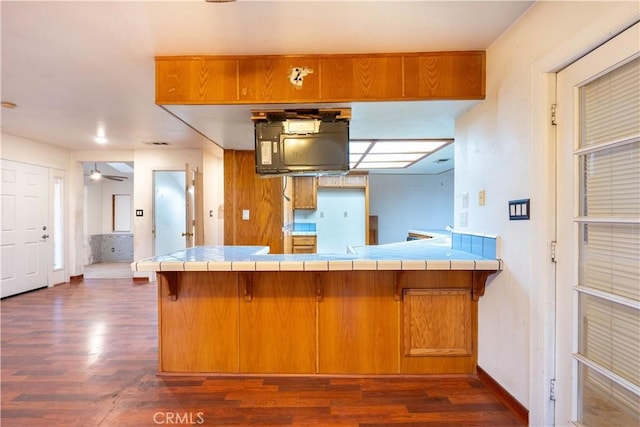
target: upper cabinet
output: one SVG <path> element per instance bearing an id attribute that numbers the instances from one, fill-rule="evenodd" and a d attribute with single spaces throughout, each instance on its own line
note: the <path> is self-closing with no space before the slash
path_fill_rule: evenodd
<path id="1" fill-rule="evenodd" d="M 317 177 L 308 176 L 293 177 L 293 209 L 308 209 L 313 210 L 317 209 Z"/>
<path id="2" fill-rule="evenodd" d="M 332 176 L 320 176 L 318 179 L 318 187 L 327 188 L 366 188 L 368 185 L 368 175 L 364 174 L 346 174 L 348 175 Z"/>
<path id="3" fill-rule="evenodd" d="M 464 99 L 485 99 L 485 51 L 460 51 L 453 52 L 313 55 L 225 56 L 196 56 L 156 57 L 156 104 L 252 104 L 375 101 Z"/>

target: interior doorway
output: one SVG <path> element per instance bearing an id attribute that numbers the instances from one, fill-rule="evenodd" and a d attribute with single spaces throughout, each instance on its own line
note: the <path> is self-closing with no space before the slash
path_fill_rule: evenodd
<path id="1" fill-rule="evenodd" d="M 154 252 L 155 256 L 171 253 L 186 248 L 185 229 L 187 220 L 186 177 L 185 171 L 154 171 L 153 176 L 154 197 L 153 206 L 153 220 Z"/>
<path id="2" fill-rule="evenodd" d="M 87 161 L 83 163 L 84 207 L 84 236 L 85 246 L 83 276 L 88 279 L 101 278 L 116 278 L 133 277 L 130 266 L 133 259 L 133 216 L 134 166 L 133 162 L 121 162 Z"/>
<path id="3" fill-rule="evenodd" d="M 640 54 L 637 41 L 640 37 L 640 23 L 632 27 L 558 73 L 558 185 L 557 226 L 558 234 L 556 352 L 556 425 L 578 424 L 587 426 L 600 425 L 618 426 L 637 425 L 640 421 L 638 402 L 640 398 L 640 213 L 640 197 L 638 191 L 640 180 Z"/>

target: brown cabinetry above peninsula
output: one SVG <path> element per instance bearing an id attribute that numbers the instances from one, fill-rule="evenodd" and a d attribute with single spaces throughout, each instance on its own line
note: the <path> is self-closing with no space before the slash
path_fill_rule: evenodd
<path id="1" fill-rule="evenodd" d="M 377 101 L 467 99 L 485 99 L 485 51 L 457 51 L 451 52 L 384 53 L 358 54 L 312 55 L 216 56 L 188 56 L 156 57 L 156 104 L 236 104 Z"/>

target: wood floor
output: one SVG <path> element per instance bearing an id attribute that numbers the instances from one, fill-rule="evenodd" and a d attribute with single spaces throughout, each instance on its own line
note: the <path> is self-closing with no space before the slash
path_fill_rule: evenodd
<path id="1" fill-rule="evenodd" d="M 276 426 L 302 425 L 351 426 L 516 426 L 523 424 L 474 376 L 382 377 L 302 377 L 298 376 L 194 377 L 157 377 L 157 326 L 156 283 L 134 284 L 130 279 L 87 279 L 83 282 L 61 285 L 1 300 L 1 426 L 131 426 L 186 425 L 235 426 L 241 425 Z"/>

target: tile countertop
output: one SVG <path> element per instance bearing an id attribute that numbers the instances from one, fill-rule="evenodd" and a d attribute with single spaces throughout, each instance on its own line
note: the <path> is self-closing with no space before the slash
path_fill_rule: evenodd
<path id="1" fill-rule="evenodd" d="M 131 266 L 132 270 L 148 272 L 157 271 L 320 271 L 343 270 L 502 270 L 502 260 L 487 258 L 468 252 L 451 248 L 451 239 L 445 236 L 437 238 L 411 241 L 380 245 L 364 246 L 353 248 L 355 253 L 345 254 L 269 254 L 269 248 L 265 246 L 205 246 L 189 248 L 164 255 L 133 262 Z"/>

